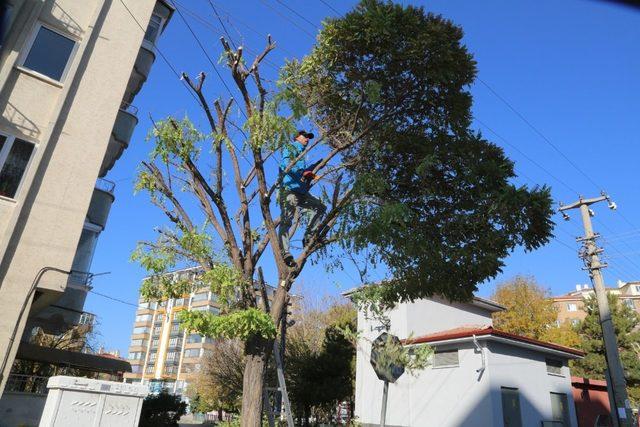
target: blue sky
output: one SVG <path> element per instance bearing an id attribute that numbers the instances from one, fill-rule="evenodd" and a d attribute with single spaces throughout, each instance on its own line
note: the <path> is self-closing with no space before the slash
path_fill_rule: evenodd
<path id="1" fill-rule="evenodd" d="M 473 86 L 475 126 L 489 139 L 501 146 L 516 163 L 519 184 L 550 184 L 555 200 L 567 203 L 575 200 L 578 193 L 593 197 L 604 188 L 620 206 L 614 213 L 603 204 L 597 206 L 594 226 L 607 240 L 603 242 L 610 267 L 604 274 L 608 285 L 618 280 L 640 280 L 640 225 L 637 183 L 637 160 L 640 154 L 640 124 L 639 116 L 640 74 L 640 12 L 611 3 L 582 0 L 542 0 L 534 2 L 502 0 L 433 0 L 406 3 L 423 5 L 428 11 L 441 14 L 464 28 L 466 44 L 477 60 L 480 80 Z M 150 125 L 149 114 L 156 119 L 172 114 L 180 116 L 187 114 L 197 123 L 204 123 L 197 105 L 167 65 L 158 56 L 149 79 L 133 103 L 139 108 L 139 122 L 129 148 L 106 178 L 117 181 L 116 198 L 105 232 L 100 237 L 91 271 L 111 274 L 95 277 L 94 290 L 134 304 L 144 271 L 128 259 L 137 241 L 154 239 L 153 228 L 165 220 L 144 194 L 133 196 L 132 182 L 139 163 L 147 157 L 151 145 L 144 139 Z M 279 45 L 262 72 L 267 79 L 275 79 L 275 68 L 286 58 L 302 57 L 315 41 L 308 33 L 315 33 L 323 18 L 337 14 L 319 0 L 211 0 L 232 38 L 250 51 L 264 47 L 264 35 L 270 33 Z M 556 240 L 531 254 L 518 250 L 506 260 L 505 270 L 498 278 L 480 285 L 479 295 L 489 296 L 497 284 L 517 274 L 533 275 L 554 294 L 564 293 L 589 280 L 576 254 L 578 247 L 573 238 L 581 233 L 580 218 L 574 213 L 569 223 L 556 216 Z M 161 39 L 158 47 L 176 69 L 194 75 L 201 71 L 207 72 L 209 98 L 228 95 L 179 15 L 175 14 Z M 100 340 L 106 347 L 126 353 L 136 308 L 90 293 L 85 309 L 98 315 Z M 220 55 L 219 37 L 223 33 L 208 0 L 178 0 L 178 6 L 215 63 Z M 310 266 L 301 279 L 297 291 L 314 298 L 335 295 L 358 284 L 356 270 L 328 273 L 320 266 Z M 324 0 L 340 12 L 346 12 L 355 1 Z M 317 26 L 313 27 L 282 5 L 283 3 Z M 226 79 L 225 69 L 218 68 Z"/>

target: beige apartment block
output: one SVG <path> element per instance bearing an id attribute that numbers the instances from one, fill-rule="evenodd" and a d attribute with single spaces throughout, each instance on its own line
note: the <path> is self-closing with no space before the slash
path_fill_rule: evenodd
<path id="1" fill-rule="evenodd" d="M 219 308 L 212 293 L 208 289 L 202 288 L 180 298 L 162 300 L 158 302 L 146 302 L 141 298 L 134 322 L 128 356 L 133 371 L 125 374 L 125 382 L 148 384 L 151 391 L 159 391 L 164 388 L 175 394 L 184 394 L 188 385 L 201 367 L 207 355 L 215 345 L 212 339 L 189 333 L 181 329 L 178 317 L 179 313 L 184 310 L 208 311 L 215 314 L 219 314 Z M 170 273 L 178 277 L 196 281 L 199 269 L 191 268 Z"/>
<path id="2" fill-rule="evenodd" d="M 154 45 L 173 9 L 162 0 L 10 0 L 1 2 L 7 26 L 0 39 L 0 300 L 3 310 L 0 320 L 0 393 L 4 387 L 28 319 L 41 318 L 41 325 L 45 327 L 56 317 L 62 329 L 72 316 L 44 312 L 65 297 L 71 311 L 81 316 L 86 293 L 90 286 L 84 273 L 64 274 L 47 270 L 38 280 L 38 272 L 48 267 L 85 272 L 89 269 L 97 235 L 104 227 L 113 198 L 113 185 L 101 180 L 126 148 L 137 121 L 131 102 L 147 78 L 155 58 Z"/>
<path id="3" fill-rule="evenodd" d="M 576 285 L 576 290 L 564 295 L 553 297 L 553 302 L 558 311 L 557 323 L 560 324 L 568 321 L 575 325 L 587 316 L 584 307 L 584 300 L 595 295 L 593 288 L 588 285 Z M 640 314 L 640 282 L 636 281 L 632 282 L 617 281 L 617 287 L 610 287 L 606 288 L 607 292 L 617 295 L 622 302 Z"/>

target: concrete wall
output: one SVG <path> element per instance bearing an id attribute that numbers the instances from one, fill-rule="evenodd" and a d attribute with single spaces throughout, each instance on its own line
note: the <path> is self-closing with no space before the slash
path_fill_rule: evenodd
<path id="1" fill-rule="evenodd" d="M 19 309 L 38 270 L 47 265 L 69 270 L 72 263 L 98 173 L 121 101 L 144 34 L 121 3 L 113 0 L 50 0 L 43 2 L 31 0 L 26 2 L 15 18 L 20 24 L 5 44 L 0 71 L 0 130 L 36 143 L 36 149 L 15 199 L 0 199 L 0 300 L 5 309 L 0 320 L 0 359 L 4 356 L 9 336 L 16 322 Z M 19 66 L 18 59 L 38 21 L 44 22 L 77 39 L 79 44 L 66 77 L 60 84 L 37 76 Z M 46 273 L 39 284 L 40 290 L 59 294 L 65 287 L 67 277 L 54 273 Z M 140 23 L 147 24 L 156 0 L 141 0 L 127 4 Z M 8 360 L 13 359 L 15 345 Z M 18 335 L 24 326 L 23 318 Z"/>
<path id="2" fill-rule="evenodd" d="M 396 384 L 390 384 L 389 390 L 388 425 L 393 426 L 448 425 L 455 426 L 476 424 L 456 424 L 472 409 L 484 419 L 492 416 L 492 410 L 486 401 L 477 400 L 487 392 L 488 382 L 486 374 L 481 378 L 473 374 L 481 365 L 481 356 L 474 352 L 473 346 L 467 345 L 459 352 L 461 368 L 448 368 L 428 369 L 414 378 L 405 373 Z M 491 314 L 488 310 L 469 304 L 456 303 L 452 304 L 440 299 L 434 298 L 399 305 L 388 313 L 391 322 L 390 333 L 402 338 L 423 335 L 467 325 L 492 325 Z M 370 364 L 371 342 L 382 332 L 377 329 L 378 322 L 365 318 L 364 313 L 358 312 L 358 329 L 362 335 L 356 357 L 356 394 L 355 411 L 361 422 L 375 424 L 379 422 L 383 383 L 376 376 Z M 451 394 L 443 393 L 441 388 L 449 384 L 459 384 L 461 388 L 451 389 Z"/>
<path id="3" fill-rule="evenodd" d="M 566 362 L 562 369 L 562 376 L 547 374 L 545 357 L 558 358 L 535 351 L 520 348 L 500 343 L 491 342 L 488 346 L 489 352 L 488 367 L 490 371 L 491 389 L 494 395 L 494 417 L 501 416 L 502 410 L 500 395 L 500 387 L 511 387 L 519 389 L 523 427 L 539 427 L 542 421 L 552 420 L 551 400 L 550 392 L 563 393 L 567 395 L 569 411 L 572 421 L 571 427 L 577 427 L 575 408 L 572 392 L 570 372 Z"/>
<path id="4" fill-rule="evenodd" d="M 501 425 L 502 418 L 495 419 L 491 399 L 489 373 L 479 374 L 476 370 L 480 368 L 482 363 L 481 355 L 476 352 L 472 344 L 466 343 L 459 346 L 459 367 L 443 368 L 428 368 L 414 376 L 406 373 L 394 384 L 390 384 L 387 411 L 387 426 L 407 426 L 472 427 L 477 426 L 492 427 Z M 358 363 L 357 369 L 361 375 L 357 376 L 356 391 L 356 404 L 355 411 L 359 421 L 366 425 L 379 425 L 383 384 L 375 375 L 367 357 L 366 364 Z M 364 351 L 370 354 L 370 347 Z"/>
<path id="5" fill-rule="evenodd" d="M 0 427 L 37 427 L 43 412 L 47 396 L 46 394 L 40 394 L 13 392 L 5 392 L 0 401 Z"/>

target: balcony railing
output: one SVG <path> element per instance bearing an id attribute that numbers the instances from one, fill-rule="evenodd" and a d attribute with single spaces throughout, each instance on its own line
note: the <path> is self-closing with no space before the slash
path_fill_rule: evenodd
<path id="1" fill-rule="evenodd" d="M 10 374 L 6 386 L 5 391 L 16 392 L 39 394 L 48 394 L 47 384 L 49 377 L 38 376 L 19 374 Z"/>
<path id="2" fill-rule="evenodd" d="M 113 194 L 115 187 L 115 182 L 102 178 L 98 178 L 96 182 L 95 188 L 102 191 L 112 194 Z"/>

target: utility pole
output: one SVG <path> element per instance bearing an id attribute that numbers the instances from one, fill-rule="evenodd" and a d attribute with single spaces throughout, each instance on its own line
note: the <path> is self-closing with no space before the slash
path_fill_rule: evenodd
<path id="1" fill-rule="evenodd" d="M 583 246 L 580 254 L 584 261 L 593 285 L 596 297 L 605 348 L 605 357 L 609 375 L 607 376 L 608 388 L 615 406 L 611 408 L 612 418 L 617 421 L 616 425 L 622 427 L 630 427 L 632 423 L 632 414 L 627 393 L 623 367 L 620 359 L 615 332 L 601 270 L 607 266 L 602 264 L 598 255 L 604 250 L 597 247 L 596 240 L 599 235 L 593 232 L 591 217 L 595 214 L 588 206 L 606 200 L 610 209 L 616 209 L 616 205 L 604 192 L 598 197 L 585 199 L 580 196 L 578 201 L 568 205 L 561 205 L 560 210 L 565 220 L 569 220 L 566 210 L 579 209 L 581 213 L 585 235 L 577 240 L 582 242 Z"/>

